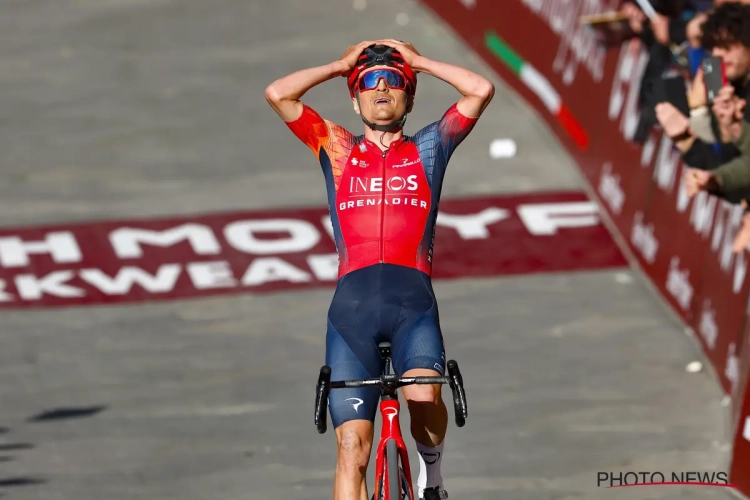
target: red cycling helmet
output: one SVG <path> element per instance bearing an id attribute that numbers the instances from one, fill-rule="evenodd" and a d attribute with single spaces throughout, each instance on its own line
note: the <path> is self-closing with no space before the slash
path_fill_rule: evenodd
<path id="1" fill-rule="evenodd" d="M 349 91 L 352 98 L 355 98 L 356 86 L 363 72 L 374 66 L 390 66 L 400 71 L 406 79 L 408 84 L 406 90 L 410 95 L 414 95 L 416 91 L 417 81 L 416 73 L 412 69 L 404 60 L 402 55 L 398 51 L 391 47 L 384 45 L 373 45 L 366 48 L 359 57 L 357 65 L 351 72 L 347 80 Z"/>

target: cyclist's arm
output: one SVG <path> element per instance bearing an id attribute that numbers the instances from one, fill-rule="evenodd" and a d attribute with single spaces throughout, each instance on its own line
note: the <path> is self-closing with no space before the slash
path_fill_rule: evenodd
<path id="1" fill-rule="evenodd" d="M 487 79 L 465 68 L 450 64 L 436 61 L 419 55 L 412 66 L 414 70 L 430 75 L 442 80 L 456 88 L 463 96 L 457 103 L 458 111 L 464 116 L 470 118 L 478 118 L 494 96 L 494 85 Z"/>
<path id="2" fill-rule="evenodd" d="M 306 69 L 295 72 L 275 81 L 265 89 L 266 99 L 279 116 L 286 122 L 293 122 L 301 117 L 304 109 L 300 99 L 310 89 L 319 84 L 345 74 L 348 69 L 343 61 L 339 60 L 325 65 Z"/>

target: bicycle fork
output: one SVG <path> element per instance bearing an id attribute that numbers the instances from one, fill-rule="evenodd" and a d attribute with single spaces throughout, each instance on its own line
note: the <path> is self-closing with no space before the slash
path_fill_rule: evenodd
<path id="1" fill-rule="evenodd" d="M 375 486 L 375 499 L 383 498 L 385 500 L 403 500 L 399 498 L 390 498 L 390 488 L 388 487 L 391 473 L 397 475 L 397 481 L 401 483 L 399 464 L 403 469 L 405 478 L 408 485 L 409 499 L 414 499 L 412 481 L 408 455 L 400 426 L 400 405 L 397 393 L 397 375 L 389 373 L 391 363 L 389 349 L 388 354 L 383 361 L 383 372 L 385 381 L 379 406 L 381 415 L 382 426 L 381 435 L 377 451 Z M 388 441 L 393 441 L 396 446 L 391 446 L 391 451 L 395 448 L 399 459 L 394 471 L 387 467 Z M 379 488 L 385 489 L 381 494 Z"/>
<path id="2" fill-rule="evenodd" d="M 400 411 L 400 405 L 398 399 L 381 400 L 380 410 L 383 417 L 381 437 L 377 451 L 375 487 L 375 499 L 381 498 L 380 486 L 384 488 L 383 500 L 403 500 L 399 498 L 389 498 L 389 482 L 391 473 L 397 475 L 397 481 L 401 483 L 400 472 L 397 465 L 396 471 L 386 467 L 387 459 L 387 453 L 395 448 L 399 457 L 398 464 L 402 468 L 408 485 L 410 498 L 414 499 L 411 474 L 405 442 L 401 433 L 399 417 Z M 396 446 L 387 451 L 389 441 L 393 441 Z"/>

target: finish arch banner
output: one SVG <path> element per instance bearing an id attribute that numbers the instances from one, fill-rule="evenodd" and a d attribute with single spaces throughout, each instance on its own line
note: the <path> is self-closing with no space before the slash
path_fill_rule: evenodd
<path id="1" fill-rule="evenodd" d="M 637 39 L 608 50 L 597 42 L 594 32 L 577 22 L 581 16 L 617 10 L 621 0 L 420 0 L 443 20 L 512 87 L 538 111 L 573 157 L 593 190 L 602 209 L 607 213 L 640 266 L 672 308 L 694 332 L 732 405 L 730 411 L 734 440 L 731 480 L 746 495 L 750 494 L 750 404 L 747 376 L 750 371 L 750 330 L 747 326 L 749 252 L 734 255 L 731 248 L 743 209 L 703 193 L 689 200 L 679 182 L 685 167 L 669 139 L 654 129 L 642 145 L 632 141 L 639 119 L 638 101 L 640 82 L 649 57 Z"/>

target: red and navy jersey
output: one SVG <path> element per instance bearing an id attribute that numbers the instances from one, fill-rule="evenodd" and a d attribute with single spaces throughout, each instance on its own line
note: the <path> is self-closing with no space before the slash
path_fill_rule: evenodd
<path id="1" fill-rule="evenodd" d="M 306 104 L 300 118 L 287 124 L 294 134 L 312 150 L 319 160 L 325 178 L 330 215 L 339 259 L 339 278 L 352 271 L 379 263 L 388 263 L 417 269 L 431 275 L 435 226 L 442 183 L 448 162 L 456 148 L 470 132 L 477 120 L 462 115 L 455 104 L 439 120 L 423 128 L 414 135 L 394 141 L 386 152 L 363 136 L 355 136 L 342 127 L 322 117 Z"/>

